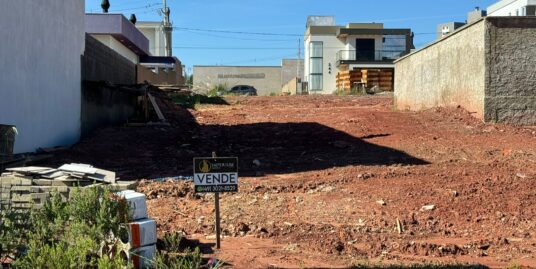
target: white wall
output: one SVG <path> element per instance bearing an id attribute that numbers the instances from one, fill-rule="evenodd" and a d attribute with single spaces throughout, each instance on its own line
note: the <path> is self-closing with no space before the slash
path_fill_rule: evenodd
<path id="1" fill-rule="evenodd" d="M 305 41 L 305 71 L 306 81 L 309 81 L 309 67 L 310 63 L 309 58 L 309 50 L 310 42 L 317 41 L 323 42 L 323 91 L 310 91 L 310 94 L 332 94 L 336 89 L 336 76 L 338 72 L 336 60 L 337 55 L 338 51 L 347 49 L 345 43 L 333 35 L 326 35 L 324 36 L 309 36 Z M 329 74 L 329 64 L 331 64 L 331 74 Z"/>
<path id="2" fill-rule="evenodd" d="M 95 38 L 110 48 L 129 60 L 135 64 L 139 64 L 139 56 L 125 46 L 113 37 L 109 35 L 91 35 Z"/>
<path id="3" fill-rule="evenodd" d="M 152 56 L 165 56 L 165 37 L 162 29 L 159 24 L 148 24 L 146 25 L 142 23 L 138 22 L 136 26 L 149 40 L 150 52 Z"/>
<path id="4" fill-rule="evenodd" d="M 84 50 L 85 38 L 84 12 L 85 6 L 84 0 L 49 0 L 45 1 L 27 0 L 2 1 L 0 11 L 0 79 L 0 124 L 16 125 L 19 132 L 15 145 L 15 153 L 30 152 L 38 148 L 73 144 L 79 140 L 81 128 L 80 124 L 81 108 L 81 56 Z"/>
<path id="5" fill-rule="evenodd" d="M 524 8 L 528 5 L 536 5 L 536 0 L 502 0 L 488 7 L 488 16 L 525 16 L 526 12 Z M 517 10 L 517 15 L 515 14 Z"/>

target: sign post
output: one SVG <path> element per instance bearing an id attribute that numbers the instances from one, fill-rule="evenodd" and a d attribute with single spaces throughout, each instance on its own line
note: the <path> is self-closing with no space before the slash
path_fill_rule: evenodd
<path id="1" fill-rule="evenodd" d="M 194 177 L 195 193 L 215 193 L 215 213 L 216 244 L 216 248 L 220 249 L 221 230 L 220 227 L 220 217 L 219 194 L 221 192 L 238 192 L 238 158 L 234 157 L 216 157 L 216 153 L 214 151 L 211 158 L 194 158 Z"/>

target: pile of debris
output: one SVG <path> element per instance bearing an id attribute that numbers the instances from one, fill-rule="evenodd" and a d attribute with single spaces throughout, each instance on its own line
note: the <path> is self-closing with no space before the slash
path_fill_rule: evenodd
<path id="1" fill-rule="evenodd" d="M 135 182 L 117 182 L 115 172 L 99 169 L 87 164 L 76 164 L 72 163 L 63 165 L 59 168 L 39 167 L 28 167 L 10 168 L 0 175 L 0 209 L 4 209 L 40 208 L 52 194 L 57 193 L 68 199 L 70 193 L 73 188 L 81 188 L 102 185 L 107 185 L 112 191 L 120 191 L 135 188 Z"/>

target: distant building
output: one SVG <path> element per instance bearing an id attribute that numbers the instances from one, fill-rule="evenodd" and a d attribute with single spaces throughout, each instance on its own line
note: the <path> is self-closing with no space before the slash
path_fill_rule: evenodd
<path id="1" fill-rule="evenodd" d="M 437 30 L 437 38 L 439 39 L 448 35 L 465 25 L 465 23 L 461 22 L 448 22 L 450 23 L 446 23 L 438 25 Z"/>
<path id="2" fill-rule="evenodd" d="M 222 86 L 228 90 L 235 86 L 240 85 L 252 86 L 257 89 L 257 94 L 261 96 L 265 96 L 273 94 L 279 94 L 281 91 L 281 66 L 193 66 L 193 90 L 199 92 L 206 93 L 218 86 Z"/>
<path id="3" fill-rule="evenodd" d="M 179 59 L 175 57 L 165 55 L 167 54 L 165 46 L 165 35 L 164 27 L 162 22 L 137 22 L 135 26 L 149 41 L 149 46 L 150 56 L 142 57 L 140 59 L 140 67 L 138 69 L 138 82 L 142 83 L 146 81 L 156 85 L 185 85 L 185 80 L 184 67 Z"/>
<path id="4" fill-rule="evenodd" d="M 149 41 L 149 51 L 151 56 L 166 56 L 165 45 L 165 35 L 163 27 L 162 22 L 139 21 L 135 25 L 136 28 L 140 30 Z"/>
<path id="5" fill-rule="evenodd" d="M 391 74 L 390 79 L 386 78 L 385 84 L 392 91 L 392 77 L 394 66 L 393 61 L 406 54 L 414 47 L 412 34 L 410 29 L 385 29 L 382 23 L 350 23 L 345 26 L 336 26 L 334 17 L 318 16 L 310 16 L 307 21 L 304 40 L 305 44 L 305 74 L 304 79 L 307 83 L 309 93 L 330 94 L 340 87 L 337 78 L 340 72 L 374 70 L 379 72 L 384 71 Z"/>
<path id="6" fill-rule="evenodd" d="M 488 7 L 487 12 L 487 16 L 536 16 L 536 0 L 502 0 Z"/>
<path id="7" fill-rule="evenodd" d="M 485 10 L 481 10 L 480 7 L 474 7 L 476 8 L 472 11 L 468 13 L 467 19 L 467 23 L 470 24 L 471 24 L 481 19 L 482 18 L 487 16 L 487 11 Z"/>

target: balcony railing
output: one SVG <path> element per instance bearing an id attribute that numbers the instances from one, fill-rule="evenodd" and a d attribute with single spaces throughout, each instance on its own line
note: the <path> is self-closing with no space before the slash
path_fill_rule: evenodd
<path id="1" fill-rule="evenodd" d="M 394 51 L 384 50 L 366 51 L 346 50 L 342 50 L 337 52 L 337 63 L 340 64 L 346 63 L 373 62 L 392 62 L 406 54 L 406 51 Z"/>

